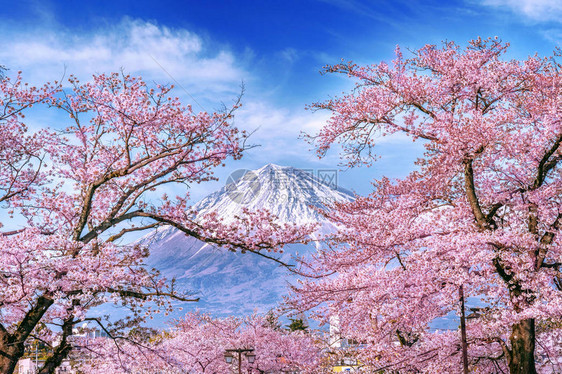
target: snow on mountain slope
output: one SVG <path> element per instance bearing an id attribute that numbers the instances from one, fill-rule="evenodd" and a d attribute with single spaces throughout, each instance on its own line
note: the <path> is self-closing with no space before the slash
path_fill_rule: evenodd
<path id="1" fill-rule="evenodd" d="M 347 190 L 337 187 L 337 174 L 335 170 L 316 171 L 317 177 L 311 172 L 291 167 L 286 167 L 273 164 L 269 164 L 257 170 L 234 172 L 230 179 L 231 183 L 228 184 L 219 191 L 207 196 L 193 207 L 202 213 L 216 211 L 223 217 L 229 218 L 241 213 L 243 208 L 251 210 L 267 208 L 283 222 L 305 223 L 310 222 L 327 222 L 311 207 L 320 208 L 335 201 L 348 201 L 353 198 L 353 194 Z"/>
<path id="2" fill-rule="evenodd" d="M 247 314 L 256 310 L 264 312 L 276 306 L 286 292 L 288 282 L 291 278 L 287 271 L 273 262 L 257 255 L 234 253 L 196 240 L 170 227 L 166 227 L 151 233 L 140 240 L 149 245 L 151 254 L 147 262 L 149 266 L 157 268 L 168 278 L 176 278 L 178 291 L 190 292 L 201 298 L 201 302 L 181 305 L 185 308 L 193 309 L 198 308 L 216 315 Z M 279 217 L 280 221 L 297 223 L 318 222 L 322 224 L 320 231 L 329 231 L 334 228 L 317 210 L 334 201 L 349 201 L 353 199 L 352 192 L 337 187 L 335 171 L 317 171 L 313 173 L 294 168 L 269 164 L 256 171 L 235 171 L 225 187 L 201 200 L 194 207 L 201 215 L 214 210 L 227 220 L 242 212 L 243 207 L 250 210 L 266 208 Z M 314 246 L 291 245 L 282 254 L 282 260 L 289 260 L 297 251 L 300 255 L 314 250 Z"/>

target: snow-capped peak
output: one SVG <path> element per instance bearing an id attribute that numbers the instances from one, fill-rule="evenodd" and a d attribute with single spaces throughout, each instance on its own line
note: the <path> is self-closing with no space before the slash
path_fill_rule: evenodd
<path id="1" fill-rule="evenodd" d="M 224 187 L 220 190 L 204 198 L 193 207 L 200 214 L 204 214 L 214 211 L 226 220 L 242 213 L 244 208 L 250 210 L 267 209 L 278 217 L 280 221 L 299 223 L 315 222 L 326 223 L 324 218 L 316 211 L 336 202 L 351 201 L 354 195 L 349 191 L 337 186 L 337 170 L 304 170 L 291 167 L 268 164 L 254 171 L 242 169 L 234 171 L 228 178 Z"/>
<path id="2" fill-rule="evenodd" d="M 287 283 L 292 277 L 275 262 L 249 253 L 230 252 L 188 236 L 173 227 L 166 227 L 152 232 L 139 240 L 150 247 L 150 254 L 146 265 L 159 269 L 167 278 L 176 278 L 176 291 L 194 291 L 202 300 L 196 307 L 216 315 L 249 314 L 257 310 L 264 312 L 274 307 L 287 292 Z M 349 201 L 354 198 L 352 193 L 337 186 L 337 174 L 335 170 L 303 170 L 290 167 L 268 164 L 257 170 L 238 170 L 233 172 L 222 189 L 203 199 L 193 207 L 200 214 L 216 211 L 222 219 L 227 220 L 241 213 L 245 207 L 249 210 L 266 209 L 278 216 L 279 220 L 293 223 L 320 222 L 319 232 L 310 235 L 313 240 L 335 229 L 318 211 L 333 202 Z M 315 250 L 315 245 L 292 244 L 285 247 L 283 253 L 279 253 L 281 261 L 292 262 L 294 254 L 305 255 Z M 179 319 L 181 311 L 172 316 Z M 188 309 L 194 306 L 183 305 Z"/>

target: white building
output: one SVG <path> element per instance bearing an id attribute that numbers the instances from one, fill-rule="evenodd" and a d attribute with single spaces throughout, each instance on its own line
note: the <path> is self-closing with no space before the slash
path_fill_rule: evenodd
<path id="1" fill-rule="evenodd" d="M 19 360 L 18 365 L 18 374 L 36 374 L 38 369 L 42 364 L 42 361 L 38 361 L 38 365 L 36 365 L 35 359 L 27 358 L 25 359 Z M 69 361 L 65 360 L 55 371 L 56 374 L 76 374 L 76 371 L 72 369 L 71 365 Z"/>
<path id="2" fill-rule="evenodd" d="M 35 361 L 30 358 L 25 358 L 27 359 L 23 359 L 18 362 L 18 374 L 35 374 L 37 370 L 37 365 L 36 367 Z"/>

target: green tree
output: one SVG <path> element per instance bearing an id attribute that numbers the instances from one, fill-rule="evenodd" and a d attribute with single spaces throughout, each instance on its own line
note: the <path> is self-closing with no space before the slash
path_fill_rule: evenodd
<path id="1" fill-rule="evenodd" d="M 302 319 L 291 319 L 290 318 L 291 322 L 288 326 L 288 327 L 291 332 L 298 331 L 305 331 L 309 328 L 308 327 L 304 322 Z"/>

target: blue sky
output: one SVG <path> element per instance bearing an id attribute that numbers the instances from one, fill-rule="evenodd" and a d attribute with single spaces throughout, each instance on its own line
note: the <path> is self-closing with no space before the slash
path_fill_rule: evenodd
<path id="1" fill-rule="evenodd" d="M 319 75 L 321 67 L 344 59 L 366 64 L 392 59 L 395 45 L 412 49 L 444 40 L 454 40 L 461 44 L 475 37 L 497 36 L 511 43 L 510 57 L 523 58 L 536 52 L 542 55 L 550 54 L 562 38 L 562 3 L 555 0 L 481 0 L 449 1 L 381 0 L 377 1 L 337 0 L 138 1 L 23 1 L 6 1 L 0 8 L 0 62 L 14 71 L 23 70 L 25 78 L 36 83 L 60 78 L 66 70 L 86 80 L 92 73 L 116 71 L 121 68 L 135 75 L 159 82 L 176 84 L 178 95 L 197 109 L 211 111 L 219 107 L 221 102 L 229 104 L 236 95 L 243 80 L 246 87 L 243 109 L 238 112 L 236 123 L 243 128 L 256 131 L 252 141 L 262 146 L 248 152 L 241 161 L 229 164 L 217 174 L 221 179 L 237 168 L 257 168 L 269 162 L 305 168 L 322 169 L 337 168 L 338 160 L 335 152 L 322 160 L 317 159 L 306 143 L 297 139 L 300 132 L 315 133 L 327 118 L 327 113 L 312 113 L 305 110 L 305 105 L 336 95 L 349 88 L 352 83 L 341 77 Z M 382 140 L 379 154 L 383 157 L 373 167 L 341 172 L 339 180 L 341 185 L 363 193 L 369 193 L 369 181 L 380 176 L 400 177 L 408 173 L 421 147 L 401 138 Z M 40 112 L 29 118 L 33 127 L 63 125 L 63 119 Z M 192 195 L 196 199 L 219 187 L 223 182 L 193 188 Z"/>

